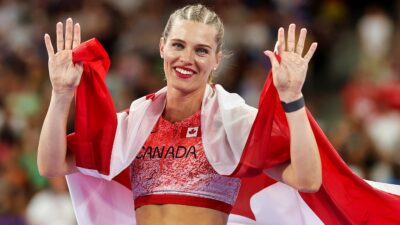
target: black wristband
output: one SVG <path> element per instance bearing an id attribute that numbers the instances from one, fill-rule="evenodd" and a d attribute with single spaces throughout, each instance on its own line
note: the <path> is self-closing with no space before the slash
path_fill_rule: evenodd
<path id="1" fill-rule="evenodd" d="M 281 101 L 282 106 L 285 112 L 288 113 L 296 111 L 304 107 L 305 105 L 304 97 L 303 96 L 299 99 L 289 103 L 284 103 L 286 102 Z"/>

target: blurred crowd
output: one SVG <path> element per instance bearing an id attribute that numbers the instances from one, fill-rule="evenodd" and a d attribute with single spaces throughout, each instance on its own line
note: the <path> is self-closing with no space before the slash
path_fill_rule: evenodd
<path id="1" fill-rule="evenodd" d="M 221 16 L 226 28 L 224 51 L 226 56 L 214 79 L 214 83 L 220 83 L 229 91 L 239 93 L 249 105 L 257 106 L 259 94 L 271 65 L 263 53 L 264 49 L 273 49 L 278 28 L 293 22 L 299 27 L 307 27 L 309 36 L 308 45 L 313 41 L 318 41 L 318 49 L 311 62 L 304 92 L 307 105 L 339 153 L 356 174 L 366 179 L 400 184 L 400 41 L 400 6 L 398 1 L 358 1 L 330 0 L 314 1 L 300 0 L 211 0 L 207 1 L 107 0 L 0 0 L 0 225 L 71 225 L 75 223 L 64 178 L 45 179 L 39 175 L 36 164 L 36 152 L 40 130 L 49 102 L 51 91 L 47 68 L 47 55 L 43 40 L 44 33 L 49 33 L 55 41 L 55 24 L 70 17 L 81 24 L 83 40 L 97 37 L 109 53 L 112 63 L 107 79 L 107 83 L 118 111 L 128 108 L 132 100 L 160 89 L 165 83 L 158 47 L 160 36 L 170 13 L 185 4 L 201 2 L 213 9 Z M 68 126 L 69 132 L 73 132 L 73 119 Z"/>

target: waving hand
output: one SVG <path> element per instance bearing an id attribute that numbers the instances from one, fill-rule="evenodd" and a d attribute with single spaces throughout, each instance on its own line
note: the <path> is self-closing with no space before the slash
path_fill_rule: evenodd
<path id="1" fill-rule="evenodd" d="M 299 99 L 302 95 L 301 90 L 305 80 L 309 62 L 313 55 L 317 47 L 317 42 L 312 43 L 310 47 L 303 57 L 303 52 L 307 31 L 305 28 L 301 28 L 297 44 L 295 36 L 296 25 L 291 23 L 288 30 L 287 45 L 285 38 L 285 30 L 281 27 L 278 31 L 278 41 L 277 45 L 278 55 L 282 58 L 279 63 L 275 55 L 272 51 L 265 51 L 265 53 L 270 59 L 272 66 L 273 80 L 279 94 L 281 100 L 287 103 Z"/>
<path id="2" fill-rule="evenodd" d="M 71 17 L 66 22 L 65 37 L 64 32 L 63 24 L 59 21 L 56 26 L 56 30 L 57 52 L 55 52 L 49 35 L 45 33 L 44 39 L 49 58 L 48 64 L 49 70 L 50 79 L 52 84 L 54 94 L 73 94 L 75 90 L 79 83 L 83 68 L 82 65 L 76 64 L 75 66 L 72 61 L 72 49 L 79 45 L 81 40 L 81 35 L 80 26 L 77 22 L 74 26 Z"/>

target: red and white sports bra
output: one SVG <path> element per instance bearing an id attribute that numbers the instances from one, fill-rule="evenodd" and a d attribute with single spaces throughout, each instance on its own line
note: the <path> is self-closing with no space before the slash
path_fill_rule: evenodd
<path id="1" fill-rule="evenodd" d="M 240 186 L 240 179 L 217 174 L 208 161 L 203 150 L 200 123 L 200 112 L 199 112 L 182 121 L 172 123 L 160 117 L 141 150 L 136 157 L 131 166 L 131 181 L 134 200 L 136 209 L 144 205 L 155 204 L 178 204 L 203 207 L 215 209 L 229 214 L 237 196 Z"/>

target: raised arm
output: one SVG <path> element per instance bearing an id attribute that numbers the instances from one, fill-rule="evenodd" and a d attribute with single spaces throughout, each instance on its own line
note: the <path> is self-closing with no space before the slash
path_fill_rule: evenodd
<path id="1" fill-rule="evenodd" d="M 56 26 L 56 30 L 57 52 L 55 52 L 49 35 L 45 34 L 44 39 L 49 58 L 48 64 L 50 81 L 52 85 L 52 91 L 50 103 L 43 125 L 40 136 L 38 148 L 38 168 L 41 175 L 50 177 L 63 175 L 75 172 L 76 168 L 74 158 L 70 153 L 67 153 L 66 128 L 70 107 L 73 100 L 75 91 L 79 83 L 83 69 L 82 65 L 72 64 L 72 49 L 80 44 L 81 35 L 79 23 L 74 24 L 71 18 L 66 20 L 65 37 L 64 32 L 63 23 L 58 22 Z"/>
<path id="2" fill-rule="evenodd" d="M 275 179 L 285 183 L 303 192 L 315 192 L 320 188 L 322 181 L 322 175 L 321 162 L 317 144 L 309 122 L 306 113 L 305 107 L 300 107 L 296 110 L 291 112 L 285 112 L 289 126 L 290 134 L 290 155 L 291 161 L 289 163 L 266 170 L 266 173 Z M 288 30 L 287 45 L 285 39 L 285 31 L 281 27 L 278 32 L 278 54 L 281 58 L 280 63 L 273 52 L 267 50 L 265 53 L 270 59 L 272 66 L 273 80 L 281 101 L 285 103 L 291 103 L 303 98 L 302 89 L 305 80 L 309 62 L 313 55 L 317 47 L 317 43 L 313 42 L 307 52 L 303 57 L 303 52 L 307 30 L 302 27 L 297 43 L 295 36 L 296 24 L 291 24 Z"/>

